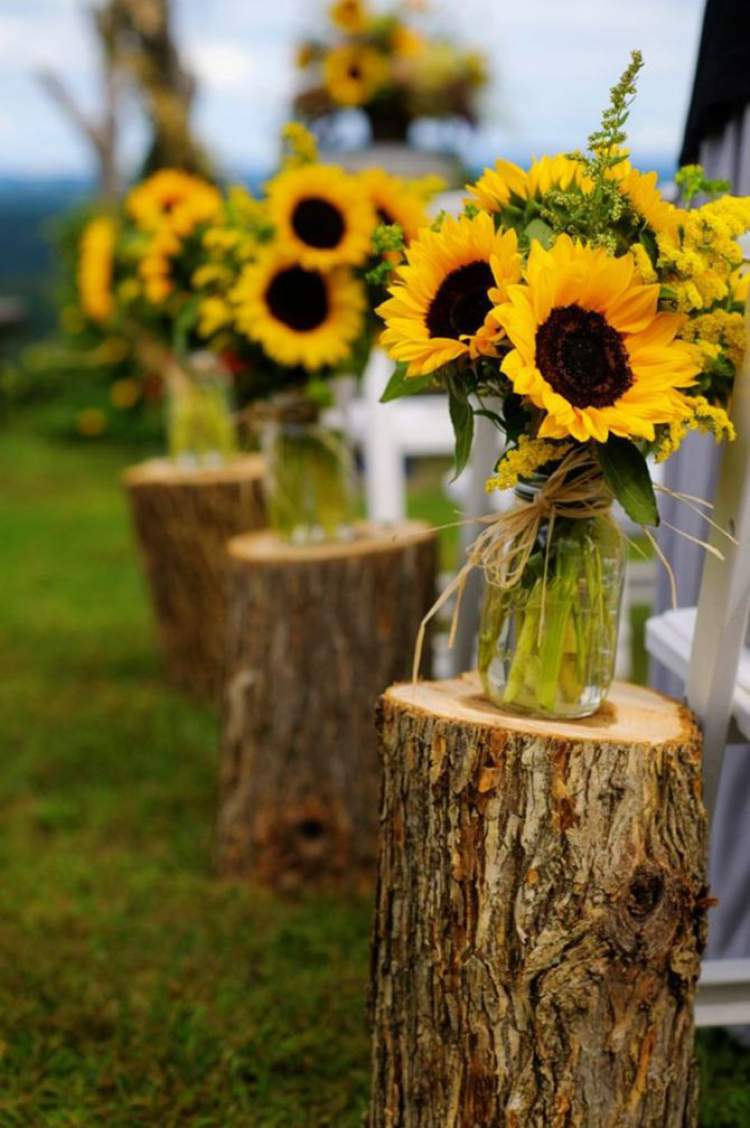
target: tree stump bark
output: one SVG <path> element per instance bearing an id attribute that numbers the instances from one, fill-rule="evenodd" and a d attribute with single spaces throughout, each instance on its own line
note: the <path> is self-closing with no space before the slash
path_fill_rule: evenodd
<path id="1" fill-rule="evenodd" d="M 152 460 L 128 469 L 123 476 L 155 614 L 158 635 L 169 681 L 195 696 L 219 698 L 225 650 L 226 544 L 233 535 L 262 527 L 266 523 L 262 491 L 263 462 L 259 455 L 247 455 L 216 468 L 186 469 L 167 459 Z"/>
<path id="2" fill-rule="evenodd" d="M 378 720 L 384 773 L 377 902 L 372 949 L 373 1084 L 369 1128 L 561 1128 L 574 1125 L 583 1128 L 686 1128 L 697 1123 L 692 1007 L 706 925 L 706 817 L 701 798 L 701 738 L 692 715 L 679 703 L 641 688 L 617 683 L 597 716 L 573 723 L 551 723 L 508 716 L 484 701 L 475 675 L 458 680 L 392 687 L 381 700 Z"/>
<path id="3" fill-rule="evenodd" d="M 374 879 L 380 776 L 373 713 L 378 698 L 394 676 L 404 678 L 410 670 L 418 626 L 435 599 L 436 533 L 421 523 L 409 522 L 386 528 L 362 525 L 353 541 L 295 549 L 268 532 L 241 537 L 230 542 L 227 682 L 225 696 L 217 861 L 222 872 L 250 876 L 263 883 L 283 888 L 311 882 L 356 884 Z"/>

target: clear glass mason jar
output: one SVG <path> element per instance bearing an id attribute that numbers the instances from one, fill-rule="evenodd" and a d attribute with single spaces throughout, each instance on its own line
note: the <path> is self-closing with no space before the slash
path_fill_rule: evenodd
<path id="1" fill-rule="evenodd" d="M 543 520 L 533 549 L 519 583 L 507 589 L 487 581 L 479 631 L 478 666 L 485 695 L 496 705 L 506 710 L 547 719 L 581 718 L 595 713 L 605 698 L 613 677 L 626 556 L 625 539 L 610 513 L 582 518 L 556 517 L 553 522 Z M 538 483 L 520 484 L 516 491 L 522 505 L 530 500 L 539 487 Z"/>
<path id="2" fill-rule="evenodd" d="M 290 543 L 302 545 L 330 540 L 348 539 L 352 536 L 355 517 L 355 481 L 354 460 L 346 436 L 321 424 L 317 405 L 300 397 L 279 397 L 263 430 L 262 449 L 265 461 L 265 494 L 269 523 L 272 529 Z"/>
<path id="3" fill-rule="evenodd" d="M 192 354 L 185 364 L 173 363 L 167 379 L 167 428 L 169 453 L 173 459 L 186 466 L 218 466 L 237 452 L 237 442 L 231 402 L 231 377 L 214 355 L 206 352 Z"/>

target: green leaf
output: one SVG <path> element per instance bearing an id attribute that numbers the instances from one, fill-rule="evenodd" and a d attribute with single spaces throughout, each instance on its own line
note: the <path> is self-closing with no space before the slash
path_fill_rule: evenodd
<path id="1" fill-rule="evenodd" d="M 488 419 L 499 431 L 504 431 L 504 425 L 502 417 L 498 413 L 486 408 L 477 408 L 474 412 L 474 416 L 479 416 Z"/>
<path id="2" fill-rule="evenodd" d="M 424 389 L 434 382 L 435 378 L 433 374 L 417 377 L 407 377 L 406 372 L 406 363 L 398 363 L 380 399 L 381 404 L 395 400 L 404 396 L 413 394 Z"/>
<path id="3" fill-rule="evenodd" d="M 597 455 L 607 484 L 626 513 L 635 524 L 642 525 L 659 526 L 659 513 L 655 494 L 646 460 L 640 450 L 629 440 L 611 435 L 606 443 L 597 445 Z"/>
<path id="4" fill-rule="evenodd" d="M 203 299 L 203 295 L 194 295 L 185 304 L 175 320 L 173 334 L 173 340 L 175 351 L 178 356 L 185 356 L 189 350 L 189 336 L 198 323 L 200 306 Z"/>
<path id="5" fill-rule="evenodd" d="M 526 225 L 525 232 L 529 242 L 536 239 L 545 249 L 550 246 L 554 238 L 554 233 L 551 227 L 540 218 L 534 218 Z"/>
<path id="6" fill-rule="evenodd" d="M 510 445 L 516 446 L 520 437 L 527 429 L 529 421 L 529 415 L 524 403 L 523 398 L 514 393 L 509 393 L 505 398 L 503 405 L 503 427 L 507 440 Z"/>
<path id="7" fill-rule="evenodd" d="M 653 234 L 650 230 L 643 228 L 640 233 L 639 240 L 644 247 L 648 254 L 652 264 L 655 266 L 658 260 L 659 254 L 657 242 Z"/>
<path id="8" fill-rule="evenodd" d="M 466 395 L 451 385 L 449 389 L 449 409 L 455 437 L 455 465 L 454 480 L 459 476 L 467 464 L 471 451 L 474 428 L 474 413 Z"/>

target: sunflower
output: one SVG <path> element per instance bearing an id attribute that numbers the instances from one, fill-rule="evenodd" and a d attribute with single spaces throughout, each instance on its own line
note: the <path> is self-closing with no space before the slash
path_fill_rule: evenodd
<path id="1" fill-rule="evenodd" d="M 679 225 L 679 211 L 675 206 L 663 198 L 657 187 L 658 177 L 657 172 L 643 173 L 631 167 L 629 161 L 625 161 L 614 167 L 614 177 L 618 183 L 618 189 L 628 200 L 635 212 L 640 215 L 651 230 L 655 233 L 675 234 Z"/>
<path id="2" fill-rule="evenodd" d="M 346 44 L 332 48 L 327 54 L 323 63 L 325 84 L 329 94 L 333 101 L 340 105 L 349 106 L 360 106 L 368 103 L 377 92 L 387 84 L 389 73 L 388 61 L 381 52 L 369 46 L 356 44 Z"/>
<path id="3" fill-rule="evenodd" d="M 586 176 L 580 163 L 562 155 L 543 157 L 533 162 L 528 172 L 512 162 L 499 159 L 493 169 L 487 169 L 475 184 L 466 187 L 480 207 L 489 212 L 499 212 L 508 205 L 512 196 L 522 200 L 537 198 L 553 189 L 566 190 L 573 184 L 586 191 L 592 182 Z"/>
<path id="4" fill-rule="evenodd" d="M 500 366 L 518 392 L 546 413 L 539 430 L 540 437 L 606 441 L 609 434 L 653 440 L 655 424 L 672 422 L 685 415 L 684 399 L 678 389 L 693 385 L 697 368 L 688 346 L 674 338 L 682 322 L 678 315 L 658 312 L 659 285 L 642 285 L 630 255 L 614 258 L 603 248 L 590 248 L 561 235 L 548 252 L 537 242 L 532 244 L 523 284 L 508 287 L 508 300 L 493 311 L 513 347 Z"/>
<path id="5" fill-rule="evenodd" d="M 165 169 L 157 172 L 131 191 L 126 202 L 127 211 L 141 229 L 153 231 L 165 225 L 176 234 L 183 236 L 189 235 L 198 225 L 214 218 L 221 209 L 221 197 L 217 190 L 206 181 L 178 170 Z"/>
<path id="6" fill-rule="evenodd" d="M 362 33 L 365 29 L 369 19 L 365 4 L 360 0 L 337 0 L 329 6 L 329 16 L 333 24 L 344 32 L 354 35 Z"/>
<path id="7" fill-rule="evenodd" d="M 409 242 L 416 238 L 420 228 L 428 226 L 430 221 L 426 212 L 423 195 L 410 188 L 403 180 L 380 169 L 370 169 L 360 174 L 360 180 L 371 202 L 376 215 L 376 220 L 384 224 L 398 224 L 402 229 L 405 242 Z"/>
<path id="8" fill-rule="evenodd" d="M 111 317 L 114 307 L 112 288 L 112 280 L 114 264 L 114 253 L 117 229 L 114 221 L 107 217 L 102 216 L 94 219 L 86 226 L 81 239 L 78 272 L 78 288 L 82 310 L 92 321 L 103 323 Z"/>
<path id="9" fill-rule="evenodd" d="M 305 267 L 325 270 L 338 264 L 360 264 L 368 255 L 375 216 L 369 201 L 356 178 L 333 166 L 315 164 L 286 170 L 274 178 L 268 186 L 268 204 L 270 216 L 280 239 Z"/>
<path id="10" fill-rule="evenodd" d="M 377 311 L 387 323 L 380 341 L 394 360 L 406 362 L 408 376 L 425 375 L 462 356 L 493 355 L 497 326 L 489 316 L 493 306 L 505 300 L 508 285 L 517 282 L 522 272 L 515 231 L 496 232 L 491 216 L 483 212 L 473 217 L 446 218 L 439 231 L 424 228 L 406 252 L 407 263 L 396 270 L 397 280 L 389 290 L 390 298 L 379 306 Z"/>
<path id="11" fill-rule="evenodd" d="M 309 370 L 337 364 L 346 358 L 363 327 L 364 293 L 358 281 L 343 267 L 327 273 L 305 267 L 284 249 L 270 247 L 254 264 L 246 266 L 230 296 L 234 305 L 237 328 L 249 338 L 259 343 L 269 357 L 285 367 L 301 366 Z"/>

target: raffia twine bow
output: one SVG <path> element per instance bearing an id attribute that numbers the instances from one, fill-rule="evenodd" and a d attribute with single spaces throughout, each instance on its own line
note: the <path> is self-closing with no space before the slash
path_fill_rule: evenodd
<path id="1" fill-rule="evenodd" d="M 533 497 L 510 511 L 452 523 L 441 529 L 478 523 L 486 526 L 468 548 L 466 561 L 421 621 L 416 642 L 412 673 L 412 682 L 417 683 L 427 628 L 430 622 L 455 594 L 456 600 L 451 619 L 448 646 L 453 647 L 460 615 L 461 602 L 469 576 L 476 567 L 483 571 L 487 582 L 504 590 L 511 589 L 520 582 L 536 543 L 542 522 L 549 522 L 544 565 L 540 629 L 543 622 L 550 547 L 555 519 L 559 518 L 588 519 L 609 514 L 615 497 L 604 480 L 601 468 L 588 447 L 577 447 L 562 459 Z M 655 484 L 656 492 L 669 496 L 683 504 L 734 544 L 735 538 L 711 519 L 706 512 L 714 507 L 703 499 Z M 673 608 L 677 606 L 676 578 L 672 567 L 650 529 L 640 526 L 669 577 Z M 663 521 L 666 528 L 722 560 L 724 555 L 713 545 Z"/>

